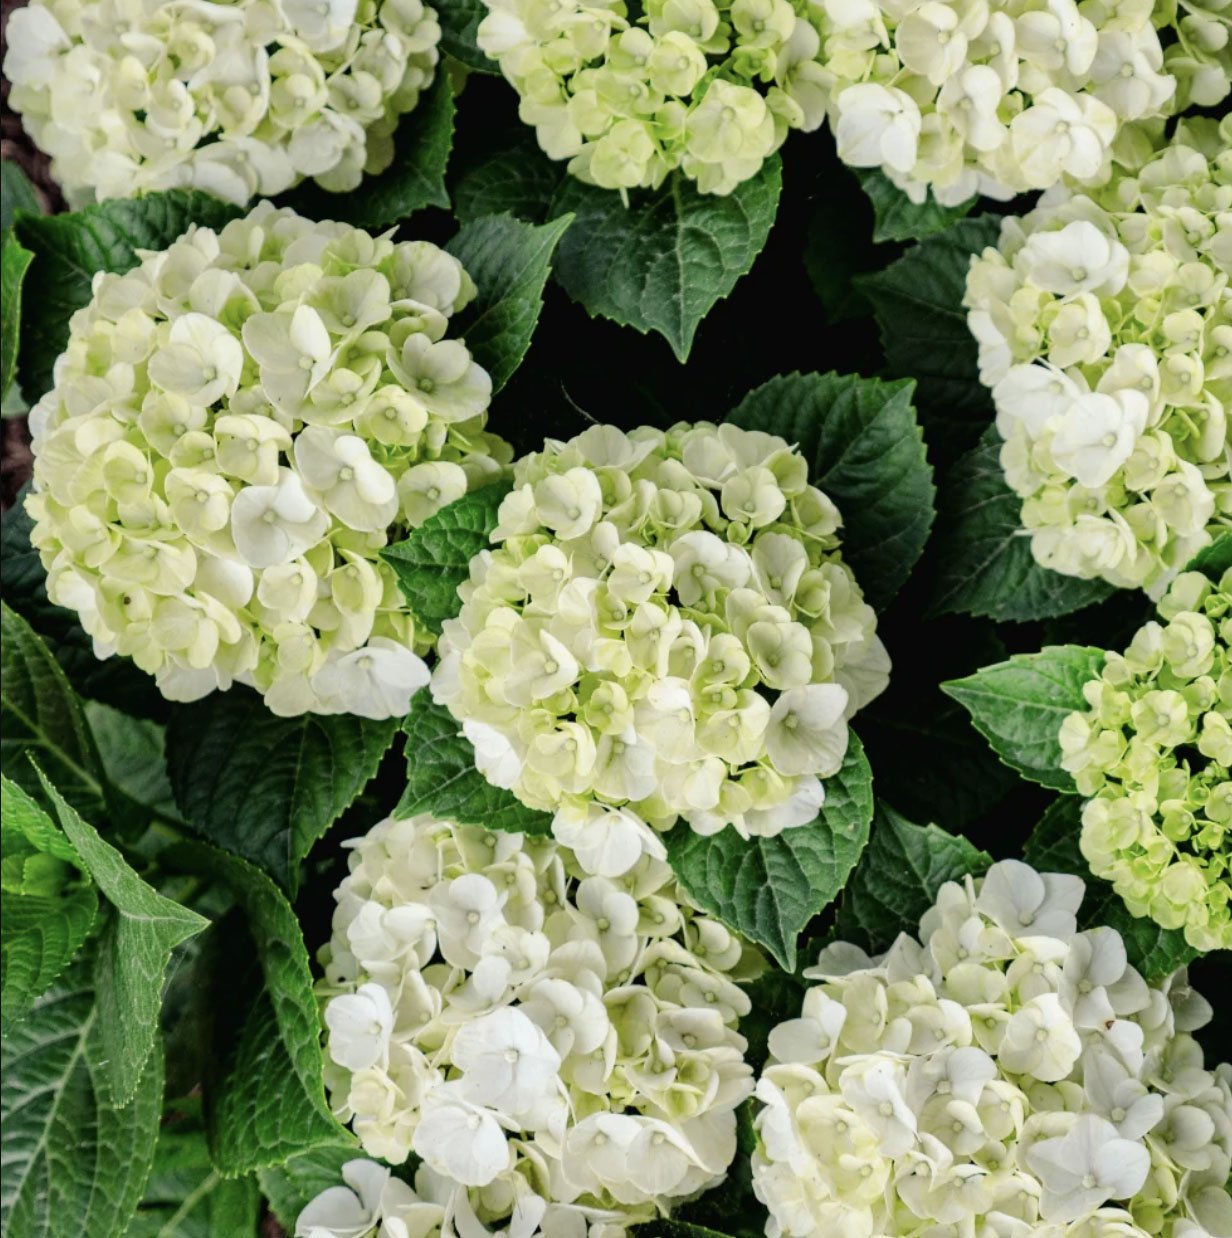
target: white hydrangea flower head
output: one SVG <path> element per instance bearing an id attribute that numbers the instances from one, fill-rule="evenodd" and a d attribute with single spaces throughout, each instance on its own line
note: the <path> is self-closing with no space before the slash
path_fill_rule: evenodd
<path id="1" fill-rule="evenodd" d="M 801 1016 L 776 1026 L 769 1038 L 770 1059 L 758 1082 L 753 1188 L 769 1210 L 767 1238 L 926 1238 L 963 1234 L 992 1238 L 1178 1238 L 1232 1234 L 1232 1198 L 1225 1187 L 1232 1164 L 1232 1068 L 1205 1069 L 1202 1050 L 1191 1034 L 1211 1019 L 1209 1005 L 1189 988 L 1184 970 L 1150 985 L 1129 963 L 1120 933 L 1105 926 L 1078 932 L 1076 916 L 1086 887 L 1078 877 L 1037 872 L 1022 862 L 1006 860 L 980 878 L 945 883 L 919 924 L 918 939 L 902 933 L 886 954 L 873 958 L 849 942 L 828 946 L 805 976 L 820 982 L 805 995 Z"/>
<path id="2" fill-rule="evenodd" d="M 623 0 L 484 0 L 488 12 L 478 29 L 478 43 L 519 93 L 521 120 L 535 128 L 540 146 L 553 159 L 568 160 L 568 170 L 583 181 L 625 193 L 632 188 L 657 186 L 677 167 L 704 193 L 727 194 L 759 171 L 792 129 L 815 130 L 824 120 L 816 30 L 804 6 L 781 0 L 651 0 L 634 19 Z"/>
<path id="3" fill-rule="evenodd" d="M 993 391 L 1007 483 L 1023 499 L 1022 518 L 1038 563 L 1064 574 L 1160 593 L 1194 553 L 1232 523 L 1232 124 L 1231 115 L 1221 122 L 1185 121 L 1169 143 L 1125 142 L 1124 157 L 1102 189 L 1054 188 L 1026 217 L 1005 219 L 999 243 L 972 261 L 965 296 L 970 329 L 979 343 L 981 379 Z"/>
<path id="4" fill-rule="evenodd" d="M 618 876 L 644 853 L 663 856 L 656 833 L 683 817 L 701 834 L 732 826 L 745 835 L 772 835 L 813 820 L 825 796 L 822 780 L 838 771 L 847 749 L 847 719 L 887 686 L 889 662 L 875 631 L 876 618 L 839 551 L 840 515 L 832 502 L 808 481 L 806 460 L 779 437 L 730 425 L 696 424 L 628 432 L 602 425 L 519 460 L 492 539 L 496 546 L 473 559 L 460 614 L 445 624 L 432 692 L 464 724 L 483 774 L 530 806 L 555 813 L 554 835 L 600 876 Z"/>
<path id="5" fill-rule="evenodd" d="M 224 3 L 153 0 L 35 0 L 11 14 L 3 72 L 12 86 L 9 101 L 37 146 L 51 157 L 53 174 L 72 204 L 179 188 L 197 188 L 239 205 L 280 192 L 308 178 L 332 192 L 355 190 L 364 174 L 382 172 L 393 160 L 393 135 L 401 115 L 410 112 L 434 77 L 441 31 L 434 10 L 419 0 L 228 0 Z"/>
<path id="6" fill-rule="evenodd" d="M 55 365 L 55 386 L 31 412 L 35 478 L 27 502 L 52 601 L 78 612 L 99 656 L 129 655 L 171 699 L 192 700 L 236 682 L 253 685 L 277 714 L 348 712 L 374 718 L 400 715 L 429 676 L 422 658 L 434 639 L 406 608 L 392 571 L 378 553 L 452 499 L 503 474 L 513 451 L 484 428 L 492 383 L 461 342 L 446 337 L 450 317 L 476 294 L 458 260 L 430 244 L 378 237 L 340 223 L 317 223 L 264 203 L 218 232 L 195 226 L 166 250 L 149 253 L 126 275 L 96 275 L 91 303 L 73 316 L 69 344 Z"/>
<path id="7" fill-rule="evenodd" d="M 645 856 L 618 881 L 586 874 L 570 850 L 550 840 L 445 823 L 423 815 L 407 820 L 385 820 L 351 845 L 350 871 L 337 892 L 332 940 L 321 952 L 328 1085 L 335 1114 L 351 1125 L 368 1155 L 399 1165 L 413 1154 L 423 1161 L 414 1183 L 417 1199 L 440 1206 L 442 1233 L 615 1237 L 721 1181 L 736 1153 L 736 1109 L 753 1091 L 738 1024 L 751 1002 L 738 983 L 764 966 L 758 954 L 688 902 L 665 862 Z M 375 1206 L 346 1200 L 372 1229 L 377 1223 Z M 350 1231 L 324 1226 L 318 1238 Z"/>
<path id="8" fill-rule="evenodd" d="M 880 169 L 917 204 L 931 191 L 938 202 L 955 206 L 977 193 L 1004 200 L 1024 191 L 1049 188 L 1065 178 L 1087 181 L 1106 171 L 1117 132 L 1126 124 L 1176 113 L 1193 102 L 1218 103 L 1228 96 L 1232 71 L 1231 18 L 1226 3 L 1198 8 L 1163 0 L 1153 6 L 1148 0 L 977 0 L 828 0 L 808 7 L 820 44 L 814 81 L 834 128 L 840 158 L 855 167 Z"/>

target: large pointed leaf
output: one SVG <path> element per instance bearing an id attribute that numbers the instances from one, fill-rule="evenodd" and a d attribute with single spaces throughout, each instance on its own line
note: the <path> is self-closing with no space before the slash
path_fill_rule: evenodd
<path id="1" fill-rule="evenodd" d="M 103 839 L 64 799 L 50 781 L 43 776 L 43 789 L 55 808 L 62 828 L 111 909 L 99 940 L 95 968 L 99 1034 L 107 1056 L 107 1068 L 111 1093 L 119 1105 L 127 1104 L 140 1085 L 146 1064 L 158 1039 L 162 994 L 173 949 L 208 926 L 205 918 L 158 893 L 135 873 L 120 853 Z"/>
<path id="2" fill-rule="evenodd" d="M 297 889 L 299 865 L 313 845 L 370 781 L 397 730 L 398 720 L 372 721 L 349 715 L 281 717 L 270 714 L 257 694 L 247 689 L 232 689 L 176 710 L 167 734 L 168 766 L 175 799 L 186 822 L 208 842 L 260 866 L 289 891 Z"/>
<path id="3" fill-rule="evenodd" d="M 887 383 L 854 375 L 824 374 L 793 374 L 776 377 L 749 393 L 728 417 L 737 425 L 778 434 L 797 446 L 810 463 L 811 480 L 837 504 L 844 522 L 841 533 L 844 558 L 851 563 L 863 590 L 873 604 L 883 608 L 906 580 L 923 549 L 932 523 L 935 490 L 912 400 L 912 382 Z"/>
<path id="4" fill-rule="evenodd" d="M 110 1088 L 107 1050 L 99 1031 L 88 958 L 84 960 L 36 1004 L 28 1017 L 4 1039 L 0 1080 L 0 1232 L 11 1238 L 121 1238 L 140 1200 L 150 1168 L 161 1114 L 163 1069 L 161 1045 L 149 1055 L 135 1093 L 126 1106 L 118 1106 Z"/>
<path id="5" fill-rule="evenodd" d="M 826 798 L 818 817 L 810 824 L 786 830 L 774 837 L 741 838 L 730 826 L 711 836 L 697 835 L 686 822 L 680 822 L 665 836 L 669 861 L 685 891 L 696 903 L 748 939 L 766 948 L 784 969 L 795 971 L 798 936 L 808 923 L 839 894 L 866 844 L 873 812 L 872 775 L 859 740 L 852 732 L 842 768 L 824 783 Z"/>
<path id="6" fill-rule="evenodd" d="M 697 327 L 716 302 L 728 295 L 764 247 L 776 214 L 781 187 L 781 170 L 777 154 L 767 161 L 760 172 L 727 195 L 700 194 L 680 172 L 673 173 L 657 191 L 632 191 L 627 207 L 619 193 L 587 185 L 572 177 L 565 178 L 551 208 L 554 216 L 572 213 L 577 218 L 559 246 L 556 265 L 557 281 L 593 316 L 602 316 L 644 332 L 656 331 L 666 339 L 681 362 L 688 357 Z"/>

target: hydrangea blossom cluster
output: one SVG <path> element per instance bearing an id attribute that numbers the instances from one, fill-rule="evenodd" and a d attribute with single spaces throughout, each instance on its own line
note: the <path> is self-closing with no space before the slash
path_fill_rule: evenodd
<path id="1" fill-rule="evenodd" d="M 624 0 L 484 0 L 489 13 L 478 29 L 478 43 L 519 93 L 521 119 L 535 128 L 541 148 L 553 159 L 569 160 L 569 171 L 584 181 L 619 191 L 656 186 L 677 166 L 705 193 L 727 194 L 756 173 L 792 129 L 816 129 L 824 119 L 816 29 L 790 0 L 649 0 L 634 18 Z"/>
<path id="2" fill-rule="evenodd" d="M 472 487 L 499 476 L 512 451 L 484 428 L 491 383 L 460 341 L 444 338 L 450 317 L 474 295 L 474 286 L 456 259 L 432 245 L 377 237 L 346 225 L 313 222 L 265 203 L 219 232 L 196 227 L 125 275 L 99 274 L 90 304 L 72 318 L 70 343 L 56 364 L 56 385 L 33 409 L 34 489 L 27 501 L 52 600 L 79 613 L 100 657 L 119 651 L 155 677 L 165 696 L 188 701 L 236 681 L 257 687 L 275 713 L 343 712 L 381 718 L 405 712 L 410 695 L 429 678 L 420 656 L 432 639 L 407 610 L 380 548 Z"/>
<path id="3" fill-rule="evenodd" d="M 1018 861 L 995 864 L 983 879 L 945 883 L 919 924 L 919 941 L 902 933 L 886 955 L 873 959 L 848 942 L 829 946 L 806 976 L 819 981 L 805 996 L 801 1017 L 781 1023 L 770 1035 L 771 1059 L 758 1083 L 758 1145 L 753 1158 L 754 1188 L 769 1209 L 768 1238 L 883 1238 L 975 1234 L 1005 1238 L 1206 1238 L 1232 1232 L 1232 1200 L 1225 1187 L 1232 1160 L 1232 1068 L 1204 1069 L 1202 1050 L 1190 1034 L 1210 1019 L 1210 1006 L 1187 986 L 1184 971 L 1151 985 L 1128 963 L 1121 935 L 1105 926 L 1078 933 L 1075 916 L 1085 888 L 1079 877 L 1039 873 Z"/>
<path id="4" fill-rule="evenodd" d="M 353 845 L 349 873 L 338 891 L 332 941 L 322 952 L 328 1056 L 326 1077 L 337 1116 L 351 1124 L 368 1154 L 396 1164 L 415 1152 L 427 1167 L 416 1191 L 442 1206 L 444 1232 L 479 1235 L 489 1232 L 609 1238 L 719 1181 L 736 1153 L 736 1107 L 751 1094 L 752 1080 L 737 1025 L 751 1004 L 735 979 L 760 967 L 760 957 L 685 900 L 666 864 L 647 856 L 618 882 L 584 874 L 569 851 L 548 840 L 418 818 L 384 821 Z"/>
<path id="5" fill-rule="evenodd" d="M 1007 483 L 1023 499 L 1022 516 L 1037 561 L 1058 572 L 1157 592 L 1218 529 L 1232 527 L 1232 203 L 1232 116 L 1220 123 L 1191 122 L 1136 167 L 1119 167 L 1104 188 L 1085 192 L 1058 186 L 1023 219 L 1005 219 L 998 248 L 989 248 L 971 264 L 966 293 L 970 328 L 979 342 L 981 378 L 993 390 Z"/>
<path id="6" fill-rule="evenodd" d="M 682 815 L 701 834 L 732 825 L 744 835 L 772 835 L 813 820 L 823 800 L 822 779 L 837 772 L 846 753 L 848 717 L 887 685 L 888 658 L 875 632 L 875 616 L 838 552 L 840 513 L 808 479 L 807 461 L 779 437 L 726 425 L 697 424 L 630 432 L 599 426 L 516 462 L 514 490 L 503 501 L 492 539 L 499 545 L 473 559 L 459 617 L 446 623 L 432 692 L 464 724 L 484 776 L 534 808 L 555 811 L 554 833 L 595 873 L 619 876 L 645 851 L 663 857 L 662 844 L 646 823 L 665 829 Z"/>
<path id="7" fill-rule="evenodd" d="M 364 173 L 382 172 L 393 161 L 393 134 L 400 115 L 411 111 L 434 76 L 440 30 L 434 11 L 419 0 L 226 0 L 214 3 L 155 0 L 33 0 L 10 17 L 4 73 L 12 85 L 9 101 L 38 147 L 52 157 L 52 172 L 73 204 L 155 190 L 195 187 L 242 206 L 257 195 L 274 195 L 307 178 L 334 192 L 355 189 Z"/>
<path id="8" fill-rule="evenodd" d="M 1230 568 L 1216 586 L 1200 572 L 1186 572 L 1176 579 L 1159 605 L 1160 619 L 1141 628 L 1124 654 L 1109 653 L 1100 676 L 1083 687 L 1089 709 L 1068 715 L 1060 731 L 1063 763 L 1088 801 L 1083 812 L 1082 852 L 1096 875 L 1111 881 L 1134 915 L 1148 916 L 1168 929 L 1183 929 L 1187 942 L 1197 950 L 1232 949 L 1232 677 L 1232 572 Z"/>
<path id="9" fill-rule="evenodd" d="M 930 186 L 938 202 L 953 206 L 978 193 L 1005 200 L 1023 191 L 1049 188 L 1065 178 L 1088 180 L 1106 171 L 1115 137 L 1122 125 L 1161 116 L 1191 103 L 1215 105 L 1228 95 L 1232 68 L 1228 6 L 1167 3 L 1058 0 L 831 0 L 811 8 L 821 36 L 820 81 L 842 159 L 857 167 L 878 167 L 915 202 L 922 202 Z M 1166 27 L 1171 45 L 1163 48 L 1156 26 Z"/>

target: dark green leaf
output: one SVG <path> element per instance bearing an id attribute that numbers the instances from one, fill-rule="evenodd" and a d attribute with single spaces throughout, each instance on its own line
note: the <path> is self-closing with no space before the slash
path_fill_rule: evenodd
<path id="1" fill-rule="evenodd" d="M 1057 573 L 1037 564 L 1021 522 L 1021 500 L 1007 485 L 1000 462 L 1001 438 L 991 426 L 979 445 L 960 459 L 948 475 L 939 506 L 937 537 L 938 572 L 932 604 L 933 613 L 967 613 L 999 620 L 1025 621 L 1062 616 L 1097 602 L 1113 593 L 1113 587 L 1100 580 L 1084 580 Z"/>
<path id="2" fill-rule="evenodd" d="M 879 169 L 861 169 L 857 173 L 862 186 L 873 205 L 875 216 L 873 240 L 877 242 L 921 240 L 945 229 L 968 214 L 978 199 L 977 195 L 956 207 L 941 206 L 930 193 L 918 206 Z"/>
<path id="3" fill-rule="evenodd" d="M 476 39 L 479 24 L 489 11 L 483 0 L 437 0 L 435 7 L 442 30 L 441 49 L 449 55 L 471 69 L 490 74 L 499 74 L 499 68 L 496 62 L 485 55 L 478 47 Z"/>
<path id="4" fill-rule="evenodd" d="M 83 879 L 79 859 L 71 843 L 42 809 L 26 792 L 7 778 L 0 778 L 3 811 L 0 820 L 4 904 L 0 944 L 0 1027 L 6 1036 L 72 961 L 93 924 L 97 908 L 97 893 L 88 879 Z"/>
<path id="5" fill-rule="evenodd" d="M 412 531 L 406 539 L 382 550 L 382 556 L 394 570 L 404 599 L 416 618 L 435 634 L 440 635 L 442 621 L 456 616 L 462 607 L 456 588 L 467 580 L 470 560 L 489 545 L 489 534 L 496 525 L 499 505 L 511 487 L 506 483 L 498 483 L 472 492 L 449 504 Z"/>
<path id="6" fill-rule="evenodd" d="M 932 906 L 939 888 L 947 881 L 960 879 L 966 874 L 980 875 L 992 864 L 991 857 L 964 838 L 949 834 L 935 825 L 916 826 L 879 801 L 870 842 L 843 895 L 837 914 L 834 936 L 876 953 L 888 948 L 901 931 L 917 936 L 920 917 Z"/>
<path id="7" fill-rule="evenodd" d="M 24 279 L 34 255 L 6 232 L 0 245 L 0 398 L 6 395 L 15 375 L 18 357 Z"/>
<path id="8" fill-rule="evenodd" d="M 134 872 L 119 852 L 99 836 L 64 799 L 46 777 L 42 778 L 44 790 L 54 806 L 61 826 L 111 908 L 99 941 L 95 967 L 98 1031 L 107 1056 L 106 1066 L 111 1093 L 118 1104 L 126 1105 L 139 1088 L 145 1067 L 158 1041 L 160 1009 L 167 968 L 174 948 L 207 927 L 209 921 L 154 890 Z"/>
<path id="9" fill-rule="evenodd" d="M 1045 811 L 1024 849 L 1024 859 L 1039 871 L 1071 873 L 1082 878 L 1088 885 L 1079 916 L 1079 926 L 1083 929 L 1106 926 L 1116 929 L 1124 940 L 1129 962 L 1149 980 L 1161 979 L 1197 957 L 1199 952 L 1186 944 L 1183 930 L 1163 928 L 1148 917 L 1135 917 L 1127 908 L 1110 883 L 1093 876 L 1080 850 L 1083 801 L 1078 795 L 1059 796 Z"/>
<path id="10" fill-rule="evenodd" d="M 1088 708 L 1082 690 L 1087 682 L 1098 677 L 1107 654 L 1101 649 L 1069 645 L 1047 647 L 1038 653 L 1015 655 L 1005 661 L 981 669 L 973 675 L 941 684 L 944 691 L 970 711 L 976 728 L 989 740 L 1001 760 L 1032 781 L 1063 791 L 1073 791 L 1072 777 L 1061 768 L 1060 729 L 1068 714 Z"/>
<path id="11" fill-rule="evenodd" d="M 254 691 L 234 688 L 175 710 L 167 735 L 168 767 L 176 802 L 186 822 L 207 841 L 264 869 L 289 891 L 297 889 L 300 864 L 314 844 L 370 781 L 397 730 L 397 720 L 372 721 L 349 715 L 326 716 L 310 714 L 289 718 L 272 715 Z"/>
<path id="12" fill-rule="evenodd" d="M 731 1234 L 683 1221 L 662 1218 L 637 1226 L 631 1232 L 640 1238 L 732 1238 Z"/>
<path id="13" fill-rule="evenodd" d="M 555 275 L 568 294 L 594 316 L 605 317 L 643 332 L 658 331 L 668 342 L 681 362 L 688 356 L 697 327 L 715 303 L 729 295 L 739 278 L 749 270 L 764 246 L 776 214 L 781 187 L 781 170 L 778 155 L 768 159 L 760 172 L 725 196 L 701 194 L 677 171 L 656 191 L 631 192 L 628 207 L 617 192 L 583 184 L 574 177 L 566 177 L 552 205 L 553 216 L 573 213 L 577 219 L 559 246 Z"/>
<path id="14" fill-rule="evenodd" d="M 852 318 L 871 316 L 871 307 L 855 283 L 856 277 L 876 269 L 884 260 L 884 252 L 871 242 L 872 211 L 853 174 L 835 161 L 834 173 L 827 179 L 825 192 L 819 194 L 808 223 L 802 259 L 813 288 L 821 302 L 828 322 L 835 323 Z"/>
<path id="15" fill-rule="evenodd" d="M 506 213 L 529 223 L 540 224 L 545 221 L 549 207 L 564 175 L 561 164 L 553 162 L 542 152 L 530 131 L 520 124 L 518 130 L 496 149 L 486 153 L 464 167 L 453 186 L 454 213 L 461 224 L 468 224 L 486 216 Z"/>
<path id="16" fill-rule="evenodd" d="M 137 1208 L 150 1168 L 161 1114 L 163 1070 L 161 1045 L 150 1054 L 135 1094 L 126 1106 L 118 1106 L 110 1089 L 106 1046 L 99 1032 L 88 958 L 81 961 L 62 982 L 36 1002 L 29 1016 L 4 1039 L 0 1083 L 0 1151 L 1 1155 L 0 1232 L 11 1238 L 120 1238 Z"/>
<path id="17" fill-rule="evenodd" d="M 808 923 L 839 894 L 867 842 L 873 813 L 872 774 L 857 735 L 850 733 L 848 750 L 842 768 L 824 783 L 826 798 L 818 818 L 806 825 L 786 830 L 774 837 L 743 839 L 730 827 L 708 837 L 695 833 L 686 822 L 679 822 L 665 837 L 669 861 L 684 890 L 700 906 L 752 942 L 765 947 L 785 970 L 795 971 L 798 936 Z"/>
<path id="18" fill-rule="evenodd" d="M 402 221 L 425 207 L 449 208 L 450 202 L 444 179 L 453 142 L 454 102 L 449 72 L 440 70 L 413 110 L 400 119 L 394 137 L 394 157 L 391 166 L 380 174 L 365 177 L 357 190 L 345 193 L 328 191 L 307 181 L 285 195 L 285 204 L 310 218 L 334 220 L 377 231 Z"/>
<path id="19" fill-rule="evenodd" d="M 401 819 L 429 811 L 439 818 L 509 832 L 545 835 L 550 833 L 551 815 L 523 806 L 510 792 L 490 784 L 475 768 L 473 748 L 446 707 L 434 704 L 426 687 L 412 699 L 410 711 L 402 726 L 406 734 L 407 786 L 394 814 Z"/>
<path id="20" fill-rule="evenodd" d="M 178 818 L 166 768 L 164 727 L 147 719 L 134 718 L 112 707 L 96 701 L 88 701 L 82 706 L 100 758 L 106 781 L 113 791 L 124 796 L 131 805 L 131 815 L 136 829 L 143 829 L 153 817 L 174 822 Z"/>
<path id="21" fill-rule="evenodd" d="M 15 230 L 19 241 L 35 254 L 38 296 L 30 299 L 23 319 L 20 376 L 25 398 L 35 400 L 52 386 L 52 365 L 68 341 L 70 315 L 90 301 L 92 277 L 100 271 L 125 272 L 139 263 L 137 249 L 163 250 L 193 224 L 215 228 L 242 214 L 242 210 L 197 191 L 175 190 L 134 199 L 113 199 L 72 213 L 39 217 L 24 215 L 18 218 Z"/>
<path id="22" fill-rule="evenodd" d="M 459 329 L 476 361 L 491 375 L 494 391 L 499 391 L 518 368 L 528 349 L 542 309 L 544 287 L 551 267 L 553 253 L 572 221 L 572 216 L 562 216 L 542 226 L 525 223 L 508 214 L 488 216 L 463 226 L 446 247 L 461 263 L 476 284 L 479 294 L 459 319 Z"/>
<path id="23" fill-rule="evenodd" d="M 0 235 L 7 234 L 13 226 L 17 212 L 21 211 L 37 215 L 43 213 L 43 206 L 37 192 L 19 165 L 11 160 L 0 161 Z"/>
<path id="24" fill-rule="evenodd" d="M 346 1163 L 364 1154 L 351 1144 L 340 1143 L 320 1147 L 293 1157 L 283 1164 L 261 1169 L 258 1174 L 261 1190 L 269 1201 L 271 1210 L 287 1232 L 293 1232 L 297 1216 L 315 1197 L 325 1190 L 342 1184 L 342 1168 Z"/>
<path id="25" fill-rule="evenodd" d="M 1232 569 L 1232 531 L 1221 532 L 1208 546 L 1199 551 L 1186 566 L 1185 571 L 1201 571 L 1217 584 L 1224 573 Z"/>
<path id="26" fill-rule="evenodd" d="M 779 375 L 751 392 L 727 418 L 735 424 L 777 434 L 797 445 L 810 464 L 811 480 L 836 503 L 843 518 L 842 549 L 870 603 L 882 609 L 905 582 L 922 551 L 932 523 L 935 490 L 912 400 L 913 384 L 829 373 Z"/>

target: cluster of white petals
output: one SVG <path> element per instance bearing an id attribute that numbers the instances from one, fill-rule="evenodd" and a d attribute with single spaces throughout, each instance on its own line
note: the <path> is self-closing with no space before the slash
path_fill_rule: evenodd
<path id="1" fill-rule="evenodd" d="M 1208 1070 L 1192 1033 L 1210 1019 L 1210 1006 L 1187 986 L 1184 970 L 1151 985 L 1129 964 L 1121 935 L 1107 926 L 1078 932 L 1076 914 L 1084 895 L 1084 881 L 1008 861 L 994 865 L 983 879 L 946 882 L 919 924 L 919 941 L 903 933 L 885 955 L 873 959 L 848 942 L 828 946 L 806 976 L 821 982 L 807 992 L 801 1016 L 778 1025 L 769 1036 L 771 1060 L 758 1083 L 758 1146 L 753 1159 L 754 1189 L 769 1209 L 768 1238 L 940 1238 L 945 1234 L 986 1238 L 1214 1238 L 1232 1233 L 1232 1199 L 1226 1188 L 1232 1156 L 1232 1067 Z"/>
<path id="2" fill-rule="evenodd" d="M 363 174 L 382 171 L 393 161 L 393 134 L 400 115 L 411 111 L 434 76 L 440 30 L 434 10 L 415 0 L 34 0 L 14 10 L 8 24 L 4 72 L 12 87 L 8 100 L 37 146 L 52 158 L 52 172 L 73 205 L 156 190 L 196 188 L 243 206 L 256 195 L 274 195 L 307 178 L 334 192 L 356 189 Z"/>
<path id="3" fill-rule="evenodd" d="M 1063 185 L 1049 192 L 1027 216 L 1004 220 L 999 244 L 972 262 L 966 289 L 969 326 L 980 344 L 981 379 L 993 390 L 1007 482 L 1023 500 L 1022 519 L 1038 563 L 1063 573 L 1159 592 L 1196 551 L 1232 520 L 1232 115 L 1221 121 L 1185 121 L 1171 141 L 1156 147 L 1144 139 L 1125 145 L 1125 160 L 1102 188 L 1081 191 Z"/>
<path id="4" fill-rule="evenodd" d="M 375 718 L 399 715 L 429 676 L 422 659 L 432 635 L 416 625 L 379 550 L 476 485 L 498 478 L 513 453 L 484 428 L 492 383 L 461 342 L 445 338 L 449 318 L 475 294 L 474 286 L 456 259 L 429 243 L 392 241 L 342 224 L 313 222 L 265 203 L 219 232 L 196 227 L 125 275 L 96 275 L 91 303 L 72 317 L 70 342 L 56 364 L 55 385 L 29 416 L 35 455 L 33 490 L 27 502 L 52 601 L 78 612 L 99 656 L 128 655 L 173 699 L 192 700 L 237 681 L 255 686 L 275 713 L 344 712 Z"/>
<path id="5" fill-rule="evenodd" d="M 735 979 L 760 969 L 760 957 L 685 900 L 666 864 L 647 856 L 619 881 L 584 874 L 569 851 L 549 840 L 418 818 L 384 821 L 352 845 L 349 874 L 338 890 L 332 941 L 321 953 L 327 1034 L 326 1080 L 338 1118 L 351 1124 L 367 1153 L 398 1165 L 414 1153 L 425 1165 L 416 1192 L 440 1205 L 442 1233 L 610 1238 L 720 1181 L 736 1153 L 736 1107 L 751 1094 L 752 1080 L 737 1025 L 751 1004 Z"/>
<path id="6" fill-rule="evenodd" d="M 922 202 L 930 186 L 937 201 L 953 206 L 978 193 L 1005 200 L 1023 191 L 1048 188 L 1065 178 L 1088 180 L 1107 170 L 1114 139 L 1123 125 L 1170 114 L 1190 105 L 1216 105 L 1228 96 L 1232 69 L 1232 10 L 1221 0 L 1211 5 L 1144 0 L 825 0 L 809 7 L 821 35 L 820 82 L 841 158 L 852 166 L 879 168 L 915 202 Z"/>
<path id="7" fill-rule="evenodd" d="M 761 432 L 701 423 L 630 432 L 600 425 L 516 462 L 515 487 L 501 505 L 492 549 L 473 559 L 459 618 L 446 622 L 431 690 L 463 724 L 484 775 L 532 807 L 555 812 L 554 833 L 594 873 L 619 876 L 643 854 L 664 855 L 655 832 L 684 817 L 697 832 L 711 834 L 731 825 L 744 835 L 769 835 L 813 821 L 824 798 L 822 780 L 838 771 L 847 751 L 847 718 L 886 687 L 889 664 L 870 608 L 839 552 L 840 513 L 808 479 L 807 461 L 781 438 Z"/>

